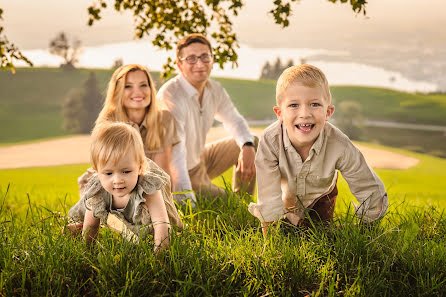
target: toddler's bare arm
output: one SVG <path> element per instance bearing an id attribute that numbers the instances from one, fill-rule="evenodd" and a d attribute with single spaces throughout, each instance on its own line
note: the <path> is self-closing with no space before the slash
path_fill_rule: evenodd
<path id="1" fill-rule="evenodd" d="M 169 239 L 170 223 L 164 201 L 161 193 L 159 190 L 154 193 L 146 197 L 146 205 L 151 217 L 154 231 L 155 247 L 154 249 L 156 253 L 161 249 L 166 248 L 169 244 Z"/>
<path id="2" fill-rule="evenodd" d="M 96 239 L 98 231 L 100 224 L 100 220 L 94 217 L 92 211 L 88 210 L 87 210 L 85 214 L 83 226 L 83 232 L 82 232 L 84 240 L 89 244 Z"/>

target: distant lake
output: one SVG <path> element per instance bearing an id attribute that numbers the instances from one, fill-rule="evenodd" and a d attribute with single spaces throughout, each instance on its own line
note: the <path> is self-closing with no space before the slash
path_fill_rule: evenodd
<path id="1" fill-rule="evenodd" d="M 303 58 L 308 63 L 315 65 L 324 71 L 331 85 L 354 85 L 382 87 L 411 92 L 433 92 L 438 90 L 438 86 L 434 83 L 426 81 L 418 81 L 406 78 L 401 73 L 384 69 L 379 67 L 356 63 L 336 62 L 336 56 L 345 56 L 347 53 L 317 49 L 295 48 L 254 48 L 242 45 L 238 50 L 238 68 L 233 68 L 229 64 L 222 70 L 215 63 L 212 74 L 215 76 L 257 80 L 259 76 L 263 65 L 268 60 L 272 65 L 279 56 L 284 64 L 291 58 L 296 64 Z M 151 70 L 160 71 L 167 57 L 176 58 L 173 50 L 170 54 L 157 50 L 147 41 L 131 41 L 133 42 L 118 43 L 92 47 L 84 47 L 77 66 L 88 68 L 110 68 L 116 59 L 122 58 L 125 64 L 134 63 L 145 65 Z M 37 49 L 22 51 L 36 66 L 52 66 L 56 67 L 61 63 L 61 58 L 49 54 L 48 50 Z M 312 60 L 310 56 L 321 56 L 330 57 L 330 61 L 322 60 Z M 16 63 L 20 66 L 26 66 L 21 63 Z"/>

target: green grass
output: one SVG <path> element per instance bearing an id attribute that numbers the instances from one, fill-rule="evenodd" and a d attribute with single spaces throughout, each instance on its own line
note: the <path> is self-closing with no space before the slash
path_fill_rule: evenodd
<path id="1" fill-rule="evenodd" d="M 381 169 L 376 171 L 385 183 L 389 197 L 389 202 L 396 208 L 404 208 L 404 205 L 423 207 L 427 205 L 433 205 L 441 209 L 446 209 L 446 184 L 442 182 L 446 177 L 446 160 L 415 153 L 407 154 L 420 159 L 420 164 L 406 170 L 387 170 Z M 395 149 L 396 152 L 406 152 Z M 348 192 L 346 186 L 344 191 Z"/>
<path id="2" fill-rule="evenodd" d="M 257 219 L 248 213 L 247 205 L 254 199 L 246 195 L 241 197 L 231 194 L 227 200 L 202 201 L 193 209 L 185 205 L 180 208 L 186 228 L 182 233 L 174 236 L 168 252 L 157 257 L 152 252 L 153 238 L 149 237 L 137 244 L 126 243 L 117 234 L 105 229 L 101 230 L 98 244 L 89 250 L 81 240 L 62 235 L 61 228 L 66 222 L 64 216 L 69 207 L 78 200 L 76 179 L 89 165 L 7 170 L 0 171 L 0 197 L 4 201 L 0 207 L 0 296 L 61 296 L 116 296 L 327 296 L 443 296 L 446 289 L 446 246 L 446 217 L 444 211 L 446 204 L 446 160 L 414 153 L 408 154 L 421 159 L 419 165 L 408 170 L 377 170 L 386 185 L 391 205 L 388 213 L 380 223 L 369 227 L 356 226 L 357 220 L 351 216 L 350 202 L 352 198 L 344 181 L 339 182 L 340 194 L 336 209 L 336 219 L 332 224 L 311 229 L 295 229 L 283 226 L 264 243 Z M 224 176 L 228 181 L 232 172 L 228 171 Z M 223 184 L 222 180 L 217 178 L 216 183 Z"/>
<path id="3" fill-rule="evenodd" d="M 107 83 L 111 76 L 113 70 L 87 69 L 81 69 L 69 72 L 54 68 L 19 68 L 15 75 L 5 71 L 0 72 L 0 143 L 8 143 L 67 135 L 62 129 L 61 107 L 70 89 L 75 88 L 80 88 L 87 78 L 90 71 L 95 71 L 100 89 L 105 92 Z M 360 103 L 366 118 L 377 120 L 387 120 L 414 123 L 433 124 L 446 126 L 446 95 L 432 95 L 412 94 L 384 89 L 375 88 L 343 86 L 339 88 L 335 86 L 331 88 L 334 100 L 338 103 L 344 100 L 356 101 Z M 275 103 L 275 81 L 257 81 L 217 78 L 227 90 L 241 114 L 249 120 L 262 120 L 275 118 L 272 108 Z M 157 87 L 161 85 L 159 74 L 155 72 L 152 76 L 156 81 Z"/>
<path id="4" fill-rule="evenodd" d="M 24 169 L 0 170 L 0 197 L 4 197 L 9 186 L 8 200 L 4 207 L 7 210 L 15 214 L 24 214 L 28 208 L 28 199 L 34 204 L 45 207 L 49 209 L 62 211 L 70 207 L 78 198 L 77 178 L 89 167 L 88 163 L 78 165 L 30 168 Z"/>

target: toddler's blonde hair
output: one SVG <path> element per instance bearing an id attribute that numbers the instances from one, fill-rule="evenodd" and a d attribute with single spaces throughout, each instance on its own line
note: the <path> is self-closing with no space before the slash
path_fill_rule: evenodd
<path id="1" fill-rule="evenodd" d="M 286 69 L 280 76 L 277 82 L 276 89 L 276 102 L 277 106 L 280 106 L 282 99 L 287 88 L 293 84 L 298 83 L 310 88 L 320 87 L 323 92 L 324 98 L 331 106 L 331 94 L 327 79 L 323 72 L 318 68 L 312 65 L 306 64 L 301 64 L 303 65 L 292 66 Z"/>
<path id="2" fill-rule="evenodd" d="M 128 124 L 120 122 L 104 122 L 97 125 L 92 132 L 92 142 L 90 148 L 90 157 L 93 169 L 97 171 L 99 166 L 103 166 L 110 161 L 117 164 L 122 156 L 126 154 L 134 154 L 136 160 L 142 170 L 146 169 L 149 166 L 144 152 L 144 146 L 139 132 L 134 128 Z"/>

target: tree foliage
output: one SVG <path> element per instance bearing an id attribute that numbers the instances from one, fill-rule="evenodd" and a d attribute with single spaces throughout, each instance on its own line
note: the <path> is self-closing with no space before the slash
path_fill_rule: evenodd
<path id="1" fill-rule="evenodd" d="M 190 33 L 202 33 L 207 35 L 214 45 L 214 61 L 221 67 L 230 62 L 233 67 L 237 66 L 238 55 L 236 50 L 239 46 L 237 35 L 233 29 L 232 19 L 237 17 L 244 4 L 241 0 L 180 0 L 176 1 L 168 0 L 113 0 L 113 7 L 117 12 L 131 11 L 134 17 L 136 36 L 142 38 L 149 34 L 153 45 L 161 49 L 171 50 L 179 39 Z M 292 12 L 291 3 L 300 0 L 272 0 L 273 8 L 268 12 L 274 19 L 275 23 L 283 27 L 290 26 L 289 19 Z M 95 21 L 100 20 L 102 11 L 108 7 L 110 1 L 100 0 L 94 0 L 88 9 L 89 17 L 88 25 L 93 25 Z M 355 13 L 365 13 L 366 0 L 326 0 L 333 3 L 339 2 L 344 3 L 349 2 Z M 169 57 L 163 67 L 163 78 L 169 77 L 174 68 L 174 61 Z"/>
<path id="2" fill-rule="evenodd" d="M 282 73 L 285 69 L 294 65 L 294 62 L 291 58 L 287 63 L 283 64 L 280 58 L 281 57 L 277 57 L 276 62 L 272 66 L 267 60 L 261 70 L 260 79 L 266 79 L 277 80 Z"/>
<path id="3" fill-rule="evenodd" d="M 82 89 L 74 89 L 69 92 L 62 108 L 62 112 L 64 119 L 63 128 L 68 131 L 76 133 L 90 133 L 94 125 L 96 119 L 102 107 L 102 97 L 97 85 L 96 77 L 94 72 L 90 72 L 89 78 L 85 81 Z"/>
<path id="4" fill-rule="evenodd" d="M 63 69 L 70 70 L 75 69 L 75 65 L 78 61 L 78 57 L 80 53 L 81 47 L 81 43 L 79 39 L 74 38 L 70 44 L 70 42 L 66 33 L 61 32 L 56 35 L 56 37 L 50 41 L 49 48 L 51 54 L 62 57 L 65 61 L 59 66 Z"/>
<path id="5" fill-rule="evenodd" d="M 14 44 L 9 42 L 8 38 L 3 33 L 4 28 L 0 25 L 0 69 L 8 69 L 15 74 L 14 60 L 23 61 L 29 65 L 33 67 L 33 64 L 28 58 L 24 56 Z M 2 15 L 4 10 L 0 8 L 0 21 L 3 20 Z"/>
<path id="6" fill-rule="evenodd" d="M 141 38 L 150 35 L 151 42 L 156 47 L 167 50 L 173 49 L 174 44 L 185 35 L 191 33 L 203 33 L 210 37 L 214 45 L 214 60 L 222 69 L 225 64 L 230 63 L 233 67 L 237 66 L 238 55 L 236 50 L 239 46 L 237 35 L 233 30 L 233 18 L 237 17 L 244 4 L 242 0 L 126 0 L 92 0 L 92 4 L 88 8 L 89 19 L 87 24 L 91 25 L 101 19 L 101 12 L 110 5 L 118 12 L 127 11 L 133 12 L 136 37 Z M 273 8 L 268 12 L 279 26 L 286 27 L 290 26 L 289 18 L 292 13 L 291 3 L 301 0 L 272 0 Z M 368 0 L 326 0 L 333 3 L 349 3 L 353 11 L 357 14 L 361 13 L 366 14 L 365 6 Z M 164 70 L 163 77 L 167 77 L 172 73 L 174 61 L 169 57 L 163 66 Z M 12 59 L 8 59 L 7 53 L 3 49 L 0 53 L 0 59 L 8 61 L 9 68 L 13 69 Z M 30 63 L 23 55 L 17 55 L 16 59 Z M 0 26 L 0 33 L 3 28 Z M 13 52 L 17 52 L 16 48 Z"/>

